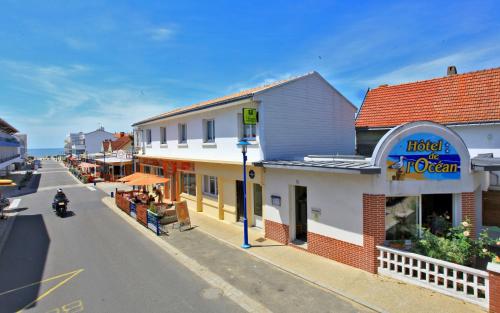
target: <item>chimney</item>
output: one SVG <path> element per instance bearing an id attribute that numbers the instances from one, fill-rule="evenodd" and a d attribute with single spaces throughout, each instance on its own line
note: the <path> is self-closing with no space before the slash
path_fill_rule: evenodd
<path id="1" fill-rule="evenodd" d="M 124 132 L 120 132 L 120 138 L 124 137 L 125 133 Z"/>
<path id="2" fill-rule="evenodd" d="M 448 66 L 447 71 L 447 76 L 457 75 L 455 74 L 457 74 L 457 70 L 456 66 L 455 66 L 451 65 L 453 66 Z"/>

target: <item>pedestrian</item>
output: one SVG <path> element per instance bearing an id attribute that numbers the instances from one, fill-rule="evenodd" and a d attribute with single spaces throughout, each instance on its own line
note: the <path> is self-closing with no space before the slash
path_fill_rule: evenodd
<path id="1" fill-rule="evenodd" d="M 156 195 L 158 198 L 158 202 L 161 203 L 163 202 L 163 195 L 161 189 L 162 188 L 157 188 L 156 191 Z"/>

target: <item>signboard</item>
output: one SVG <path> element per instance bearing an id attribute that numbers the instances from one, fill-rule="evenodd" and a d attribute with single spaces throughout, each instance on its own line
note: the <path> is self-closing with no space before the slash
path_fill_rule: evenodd
<path id="1" fill-rule="evenodd" d="M 257 110 L 252 108 L 243 108 L 243 124 L 246 125 L 256 125 L 257 123 Z"/>
<path id="2" fill-rule="evenodd" d="M 116 154 L 117 158 L 124 159 L 126 158 L 126 152 L 122 150 L 118 150 Z"/>
<path id="3" fill-rule="evenodd" d="M 184 199 L 184 201 L 179 201 L 175 202 L 175 207 L 177 218 L 179 224 L 179 228 L 182 232 L 183 227 L 191 228 L 191 226 L 188 208 L 187 203 Z"/>
<path id="4" fill-rule="evenodd" d="M 255 176 L 255 171 L 254 170 L 250 170 L 249 172 L 249 176 L 252 180 Z"/>
<path id="5" fill-rule="evenodd" d="M 387 169 L 387 180 L 456 180 L 460 179 L 460 156 L 454 147 L 445 139 L 437 135 L 429 133 L 416 133 L 403 138 L 393 147 L 388 156 L 386 161 Z"/>

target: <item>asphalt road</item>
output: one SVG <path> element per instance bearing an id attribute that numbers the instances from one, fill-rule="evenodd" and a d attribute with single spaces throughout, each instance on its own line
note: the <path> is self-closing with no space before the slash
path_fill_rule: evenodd
<path id="1" fill-rule="evenodd" d="M 0 312 L 15 312 L 22 309 L 26 312 L 74 313 L 81 312 L 242 312 L 241 308 L 230 299 L 213 292 L 207 283 L 166 254 L 158 250 L 157 246 L 128 225 L 102 204 L 103 193 L 78 184 L 57 162 L 45 161 L 40 169 L 41 177 L 37 192 L 22 196 L 16 209 L 19 213 L 0 257 Z M 64 190 L 70 200 L 70 215 L 65 218 L 58 217 L 52 212 L 51 201 L 58 186 L 65 186 Z"/>

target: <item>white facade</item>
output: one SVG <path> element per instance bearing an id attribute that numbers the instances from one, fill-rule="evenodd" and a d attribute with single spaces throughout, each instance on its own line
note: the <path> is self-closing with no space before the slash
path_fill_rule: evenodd
<path id="1" fill-rule="evenodd" d="M 92 132 L 86 133 L 81 132 L 75 133 L 71 133 L 66 137 L 65 142 L 65 153 L 68 154 L 78 155 L 86 153 L 87 154 L 97 153 L 101 151 L 102 145 L 102 141 L 107 140 L 112 140 L 116 139 L 112 133 L 105 131 L 103 127 L 102 127 Z"/>
<path id="2" fill-rule="evenodd" d="M 482 227 L 482 190 L 488 189 L 486 177 L 488 172 L 471 170 L 471 159 L 465 142 L 453 130 L 431 122 L 418 122 L 397 127 L 385 135 L 379 142 L 370 161 L 372 166 L 380 168 L 380 174 L 364 174 L 356 173 L 348 174 L 310 167 L 299 169 L 285 165 L 281 168 L 264 165 L 265 169 L 264 202 L 264 219 L 290 226 L 289 240 L 294 241 L 295 221 L 294 186 L 302 186 L 307 188 L 307 231 L 357 245 L 363 246 L 363 194 L 384 195 L 388 197 L 401 197 L 440 194 L 452 194 L 453 207 L 452 222 L 456 225 L 462 221 L 462 193 L 474 193 L 475 221 L 479 231 Z M 456 150 L 460 158 L 460 178 L 455 180 L 388 180 L 387 175 L 387 158 L 392 148 L 401 138 L 417 133 L 431 133 L 446 139 Z M 272 197 L 280 197 L 280 205 L 273 204 Z"/>
<path id="3" fill-rule="evenodd" d="M 259 113 L 259 121 L 256 127 L 256 137 L 251 140 L 248 149 L 248 161 L 253 162 L 265 159 L 281 158 L 294 159 L 303 157 L 305 151 L 314 151 L 314 153 L 345 154 L 354 152 L 354 116 L 356 108 L 322 78 L 318 73 L 314 72 L 289 82 L 263 91 L 252 96 L 225 104 L 161 119 L 157 121 L 141 123 L 135 130 L 136 146 L 142 149 L 143 155 L 155 157 L 165 157 L 182 160 L 202 160 L 218 162 L 241 162 L 241 149 L 236 145 L 243 136 L 243 127 L 241 121 L 242 108 L 256 108 Z M 215 139 L 206 143 L 207 120 L 212 120 L 215 124 Z M 180 142 L 180 132 L 183 123 L 187 128 L 187 142 Z M 161 143 L 161 127 L 166 128 L 166 143 Z M 151 133 L 151 143 L 147 141 Z"/>
<path id="4" fill-rule="evenodd" d="M 9 170 L 13 169 L 15 163 L 22 163 L 23 160 L 20 154 L 21 144 L 14 134 L 18 131 L 6 122 L 0 118 L 0 175 L 6 175 Z"/>

